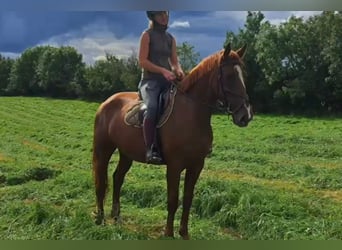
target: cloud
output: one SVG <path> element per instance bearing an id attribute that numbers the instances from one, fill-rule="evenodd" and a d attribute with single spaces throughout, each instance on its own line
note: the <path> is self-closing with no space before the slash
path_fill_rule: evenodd
<path id="1" fill-rule="evenodd" d="M 190 26 L 190 25 L 189 21 L 174 21 L 170 26 L 170 28 L 180 28 L 178 27 L 183 28 L 189 28 Z"/>
<path id="2" fill-rule="evenodd" d="M 184 42 L 187 42 L 194 46 L 194 50 L 200 53 L 200 57 L 203 58 L 222 49 L 226 38 L 226 33 L 229 31 L 237 32 L 239 27 L 243 26 L 247 12 L 243 11 L 217 11 L 215 12 L 183 12 L 174 17 L 175 21 L 188 20 L 192 28 L 184 29 L 171 29 L 172 34 L 174 34 L 178 45 Z"/>
<path id="3" fill-rule="evenodd" d="M 312 16 L 317 15 L 321 13 L 321 11 L 264 11 L 266 12 L 261 12 L 265 15 L 265 19 L 269 21 L 272 24 L 277 25 L 287 22 L 291 16 L 300 17 L 301 17 L 305 20 Z"/>
<path id="4" fill-rule="evenodd" d="M 301 17 L 305 20 L 306 20 L 310 17 L 316 15 L 318 15 L 322 13 L 322 11 L 293 11 L 290 13 L 297 17 Z"/>
<path id="5" fill-rule="evenodd" d="M 83 55 L 83 61 L 89 64 L 93 64 L 96 60 L 105 59 L 106 54 L 112 54 L 119 58 L 126 58 L 137 52 L 138 48 L 139 36 L 128 35 L 120 38 L 112 31 L 111 32 L 109 25 L 105 21 L 101 20 L 85 26 L 79 31 L 70 32 L 60 35 L 54 36 L 46 40 L 40 42 L 39 45 L 49 45 L 58 47 L 61 46 L 71 46 L 77 49 L 77 51 Z"/>
<path id="6" fill-rule="evenodd" d="M 176 21 L 183 20 L 191 20 L 191 29 L 176 29 L 173 31 L 177 39 L 177 43 L 188 42 L 194 46 L 195 51 L 199 51 L 202 58 L 213 53 L 221 49 L 226 38 L 226 32 L 229 31 L 238 32 L 238 29 L 243 27 L 245 23 L 248 11 L 216 11 L 214 12 L 200 12 L 194 15 L 193 12 L 186 12 L 181 16 L 176 16 Z M 292 15 L 306 19 L 313 15 L 320 14 L 320 11 L 261 11 L 265 15 L 265 19 L 274 24 L 279 24 L 287 21 L 290 17 Z"/>
<path id="7" fill-rule="evenodd" d="M 92 63 L 96 60 L 103 58 L 107 52 L 119 57 L 126 57 L 131 55 L 133 51 L 138 51 L 139 39 L 142 31 L 147 28 L 147 19 L 144 11 L 117 11 L 99 12 L 93 11 L 87 12 L 57 11 L 35 12 L 0 12 L 0 51 L 16 54 L 21 52 L 30 47 L 40 45 L 67 46 L 73 46 L 82 54 L 85 62 Z M 204 57 L 222 48 L 227 31 L 238 32 L 239 28 L 243 28 L 248 11 L 172 11 L 170 22 L 170 31 L 175 37 L 178 44 L 186 41 L 193 45 L 198 52 Z M 279 24 L 286 21 L 293 15 L 306 19 L 310 16 L 321 13 L 316 11 L 263 11 L 266 20 L 274 24 Z"/>
<path id="8" fill-rule="evenodd" d="M 268 20 L 271 24 L 275 24 L 277 25 L 284 22 L 288 21 L 291 15 L 298 17 L 302 17 L 305 20 L 314 15 L 318 15 L 323 11 L 261 11 L 262 14 L 264 14 L 266 20 Z M 244 22 L 246 21 L 247 11 L 215 11 L 217 12 L 213 12 L 213 16 L 216 18 L 220 19 L 229 18 L 234 20 L 239 23 L 240 23 L 240 27 L 243 26 Z"/>
<path id="9" fill-rule="evenodd" d="M 21 55 L 21 53 L 4 52 L 3 52 L 0 52 L 0 53 L 3 57 L 8 58 L 15 59 L 20 57 Z"/>

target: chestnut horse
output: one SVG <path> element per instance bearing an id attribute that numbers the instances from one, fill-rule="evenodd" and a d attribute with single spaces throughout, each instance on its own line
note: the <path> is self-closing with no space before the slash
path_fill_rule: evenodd
<path id="1" fill-rule="evenodd" d="M 246 45 L 236 51 L 231 50 L 229 43 L 224 49 L 202 60 L 177 86 L 178 90 L 174 102 L 174 108 L 167 122 L 158 130 L 160 135 L 160 142 L 166 167 L 167 189 L 167 219 L 164 236 L 174 237 L 174 219 L 178 204 L 179 188 L 181 172 L 186 169 L 184 185 L 183 209 L 180 224 L 179 233 L 183 239 L 189 239 L 188 226 L 189 213 L 192 202 L 195 185 L 204 165 L 205 158 L 211 148 L 213 137 L 210 123 L 213 107 L 219 102 L 226 110 L 232 114 L 234 124 L 241 127 L 246 127 L 253 116 L 247 95 L 241 68 Z M 107 173 L 109 160 L 117 148 L 119 152 L 119 161 L 113 175 L 113 195 L 111 216 L 117 221 L 120 217 L 120 191 L 126 174 L 132 165 L 132 161 L 145 162 L 145 147 L 142 129 L 127 125 L 123 120 L 128 109 L 139 100 L 137 92 L 121 92 L 113 95 L 101 104 L 96 114 L 94 129 L 93 148 L 93 171 L 95 182 L 97 209 L 95 219 L 96 224 L 102 224 L 104 220 L 104 202 L 108 179 Z"/>

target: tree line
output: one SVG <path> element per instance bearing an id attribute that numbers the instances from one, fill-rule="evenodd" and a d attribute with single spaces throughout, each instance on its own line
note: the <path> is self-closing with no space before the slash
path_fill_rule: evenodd
<path id="1" fill-rule="evenodd" d="M 248 92 L 255 111 L 264 113 L 268 112 L 285 113 L 334 113 L 342 111 L 342 28 L 342 12 L 335 12 L 325 11 L 318 15 L 305 19 L 293 16 L 283 23 L 276 25 L 266 20 L 263 12 L 248 12 L 244 26 L 237 32 L 228 31 L 223 45 L 229 42 L 236 48 L 240 47 L 247 42 L 248 50 L 245 59 L 246 83 Z M 37 46 L 24 51 L 19 58 L 15 59 L 6 58 L 0 55 L 0 95 L 47 96 L 59 98 L 79 98 L 95 100 L 103 100 L 114 93 L 122 91 L 136 91 L 141 72 L 136 53 L 132 52 L 130 57 L 121 59 L 113 55 L 107 54 L 105 60 L 98 60 L 92 65 L 86 65 L 82 60 L 82 56 L 74 47 L 65 47 Z M 177 47 L 180 62 L 186 73 L 199 62 L 200 55 L 191 44 L 185 42 Z"/>
<path id="2" fill-rule="evenodd" d="M 106 54 L 105 60 L 98 60 L 92 65 L 86 65 L 82 60 L 82 56 L 75 48 L 68 46 L 57 47 L 47 46 L 39 46 L 26 49 L 19 58 L 15 59 L 5 58 L 0 53 L 0 95 L 45 96 L 60 98 L 79 98 L 97 100 L 103 100 L 114 93 L 122 91 L 136 91 L 141 75 L 141 70 L 136 53 L 133 51 L 131 55 L 127 58 L 119 58 L 114 55 Z M 177 47 L 180 57 L 180 61 L 185 71 L 189 71 L 199 62 L 199 53 L 194 51 L 194 47 L 185 41 Z"/>
<path id="3" fill-rule="evenodd" d="M 5 58 L 0 55 L 0 95 L 44 96 L 60 98 L 79 98 L 97 100 L 102 100 L 114 93 L 119 91 L 136 90 L 140 75 L 140 69 L 136 55 L 133 53 L 129 58 L 121 59 L 113 55 L 107 54 L 105 60 L 98 60 L 92 65 L 86 65 L 82 60 L 82 55 L 75 48 L 68 46 L 58 47 L 44 46 L 37 46 L 24 51 L 19 58 L 15 59 Z"/>
<path id="4" fill-rule="evenodd" d="M 300 17 L 291 16 L 286 22 L 276 25 L 266 21 L 262 12 L 248 12 L 244 27 L 237 33 L 227 32 L 225 43 L 230 42 L 238 46 L 248 43 L 248 51 L 245 60 L 247 89 L 256 110 L 260 112 L 297 113 L 315 114 L 322 113 L 333 113 L 342 112 L 342 12 L 323 11 L 320 15 L 313 16 L 305 20 Z"/>

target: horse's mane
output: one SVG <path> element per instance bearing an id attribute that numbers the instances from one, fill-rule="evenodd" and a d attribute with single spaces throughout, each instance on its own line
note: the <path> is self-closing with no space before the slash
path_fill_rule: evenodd
<path id="1" fill-rule="evenodd" d="M 212 77 L 216 77 L 218 73 L 219 66 L 221 58 L 222 57 L 224 53 L 224 49 L 221 50 L 205 58 L 196 66 L 192 69 L 189 73 L 181 82 L 179 86 L 183 92 L 186 92 L 197 82 L 205 75 L 209 72 L 211 73 L 209 80 L 209 83 L 215 81 L 212 81 Z M 244 64 L 236 51 L 231 50 L 229 54 L 229 56 L 233 61 L 237 61 L 239 64 L 243 66 Z"/>
<path id="2" fill-rule="evenodd" d="M 210 55 L 202 60 L 198 65 L 193 68 L 185 78 L 181 81 L 180 85 L 183 92 L 187 92 L 191 87 L 205 75 L 209 72 L 211 71 L 216 72 L 215 69 L 218 69 L 219 64 L 221 56 L 222 56 L 223 50 L 222 50 L 218 52 L 211 55 Z"/>

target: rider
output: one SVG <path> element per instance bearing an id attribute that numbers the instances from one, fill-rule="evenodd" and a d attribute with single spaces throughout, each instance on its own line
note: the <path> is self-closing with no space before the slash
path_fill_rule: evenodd
<path id="1" fill-rule="evenodd" d="M 138 87 L 140 95 L 147 107 L 143 123 L 143 132 L 146 148 L 146 163 L 158 164 L 162 163 L 161 157 L 156 149 L 155 141 L 158 106 L 158 98 L 161 92 L 170 87 L 170 82 L 174 81 L 176 78 L 180 80 L 184 77 L 183 71 L 178 61 L 177 51 L 175 38 L 167 31 L 169 19 L 169 11 L 147 11 L 146 13 L 149 20 L 149 28 L 143 32 L 140 39 L 139 58 L 139 63 L 142 69 L 142 76 Z"/>

